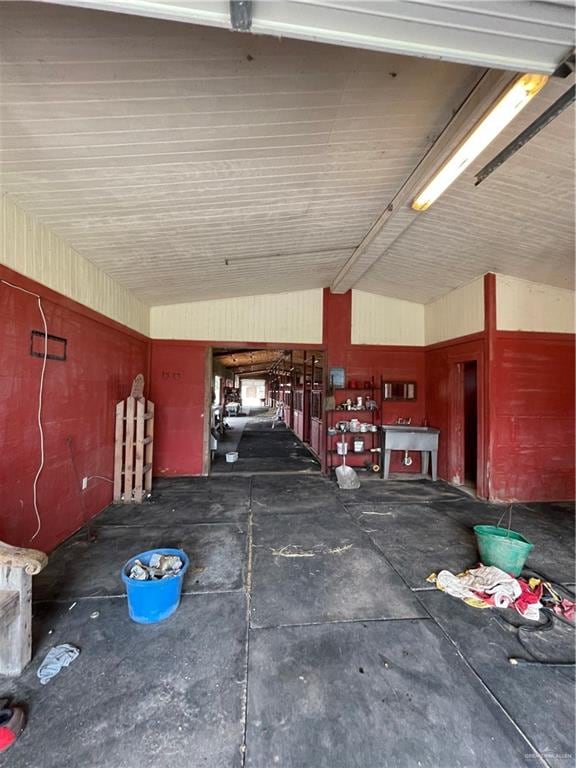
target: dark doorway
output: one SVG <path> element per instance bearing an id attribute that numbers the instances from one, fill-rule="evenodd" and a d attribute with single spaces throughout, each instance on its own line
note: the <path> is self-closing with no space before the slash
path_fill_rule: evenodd
<path id="1" fill-rule="evenodd" d="M 475 360 L 464 363 L 464 483 L 475 488 L 477 481 L 477 364 Z"/>

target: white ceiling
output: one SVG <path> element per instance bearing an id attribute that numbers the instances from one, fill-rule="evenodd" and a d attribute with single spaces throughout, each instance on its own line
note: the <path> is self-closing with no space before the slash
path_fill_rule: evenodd
<path id="1" fill-rule="evenodd" d="M 474 186 L 475 174 L 513 138 L 574 83 L 570 80 L 552 81 L 488 150 L 484 152 L 428 211 L 418 214 L 406 207 L 372 244 L 377 263 L 356 282 L 356 288 L 385 295 L 398 296 L 426 303 L 486 272 L 499 272 L 564 288 L 574 288 L 574 111 L 569 108 L 478 186 Z M 407 266 L 415 277 L 407 284 Z"/>
<path id="2" fill-rule="evenodd" d="M 156 304 L 326 286 L 331 282 L 429 148 L 482 74 L 479 68 L 368 51 L 235 33 L 209 28 L 51 5 L 0 3 L 1 106 L 0 111 L 0 183 L 3 190 L 85 256 L 146 302 Z M 425 302 L 490 269 L 566 287 L 572 279 L 572 121 L 567 112 L 476 190 L 466 178 L 429 211 L 417 217 L 401 211 L 386 230 L 386 240 L 374 243 L 380 261 L 360 279 L 357 288 Z M 531 118 L 570 84 L 563 80 L 549 86 L 531 108 Z M 520 131 L 520 120 L 509 133 Z"/>

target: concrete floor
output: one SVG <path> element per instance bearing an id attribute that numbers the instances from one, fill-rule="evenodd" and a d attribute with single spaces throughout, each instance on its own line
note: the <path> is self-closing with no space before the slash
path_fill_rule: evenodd
<path id="1" fill-rule="evenodd" d="M 477 561 L 470 525 L 497 520 L 502 508 L 479 502 L 439 481 L 390 481 L 364 476 L 360 491 L 344 492 L 320 475 L 265 475 L 157 480 L 152 499 L 141 506 L 111 506 L 99 516 L 93 528 L 94 541 L 81 531 L 52 554 L 48 568 L 34 580 L 34 659 L 19 680 L 0 679 L 0 694 L 11 693 L 29 707 L 29 725 L 18 743 L 0 759 L 0 766 L 15 768 L 242 768 L 476 768 L 572 764 L 574 715 L 572 670 L 508 664 L 509 655 L 525 656 L 514 633 L 498 622 L 496 611 L 477 611 L 431 588 L 424 578 L 441 567 L 461 569 Z M 159 625 L 139 626 L 129 621 L 119 571 L 128 557 L 154 546 L 181 546 L 192 560 L 178 614 Z M 529 565 L 557 579 L 574 582 L 573 504 L 515 505 L 513 525 L 536 544 Z M 80 657 L 46 686 L 40 685 L 35 672 L 49 647 L 66 641 L 81 647 Z M 557 660 L 571 659 L 574 631 L 558 623 L 553 631 L 526 638 L 534 653 Z"/>

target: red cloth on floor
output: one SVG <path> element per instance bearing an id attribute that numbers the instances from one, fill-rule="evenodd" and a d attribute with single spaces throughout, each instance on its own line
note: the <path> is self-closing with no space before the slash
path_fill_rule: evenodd
<path id="1" fill-rule="evenodd" d="M 522 591 L 521 595 L 514 601 L 514 606 L 521 615 L 525 615 L 530 606 L 540 601 L 543 589 L 541 584 L 537 586 L 533 591 L 524 579 L 517 579 Z"/>
<path id="2" fill-rule="evenodd" d="M 16 738 L 16 734 L 9 728 L 4 726 L 0 726 L 0 752 L 8 748 L 14 742 Z"/>
<path id="3" fill-rule="evenodd" d="M 560 616 L 571 622 L 575 622 L 576 616 L 576 602 L 571 601 L 565 598 L 561 600 L 560 604 L 554 605 L 553 609 L 555 614 Z"/>

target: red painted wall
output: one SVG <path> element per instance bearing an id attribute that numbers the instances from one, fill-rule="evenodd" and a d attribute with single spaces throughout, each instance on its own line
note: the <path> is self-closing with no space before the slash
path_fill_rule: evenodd
<path id="1" fill-rule="evenodd" d="M 502 500 L 570 500 L 576 498 L 574 460 L 575 451 L 574 428 L 575 411 L 574 354 L 574 336 L 566 334 L 555 334 L 512 332 L 497 332 L 494 341 L 494 363 L 491 369 L 491 402 L 492 416 L 490 494 L 492 498 Z"/>
<path id="2" fill-rule="evenodd" d="M 351 345 L 351 292 L 344 294 L 331 294 L 327 288 L 324 293 L 324 322 L 323 333 L 328 367 L 343 365 L 347 382 L 352 379 L 363 382 L 373 379 L 376 387 L 375 398 L 380 407 L 376 422 L 393 423 L 399 418 L 411 418 L 414 424 L 421 425 L 426 416 L 425 350 L 421 347 Z M 416 381 L 417 397 L 416 401 L 381 401 L 380 386 L 381 377 L 391 380 Z M 394 452 L 392 456 L 391 472 L 410 472 L 419 471 L 419 455 L 413 454 L 414 464 L 408 468 L 401 464 L 402 454 Z M 360 467 L 369 456 L 364 454 L 355 456 L 348 453 L 347 463 Z M 354 393 L 336 391 L 335 395 L 337 404 Z M 331 416 L 333 422 L 347 416 L 337 412 Z M 329 440 L 330 448 L 335 447 L 336 437 Z M 339 458 L 332 458 L 332 464 L 340 462 Z M 358 418 L 368 420 L 368 413 Z M 367 442 L 374 438 L 363 436 Z"/>
<path id="3" fill-rule="evenodd" d="M 156 411 L 155 426 L 154 475 L 200 475 L 203 471 L 204 419 L 205 397 L 205 376 L 208 346 L 204 343 L 160 341 L 155 339 L 151 343 L 151 398 L 155 403 Z"/>
<path id="4" fill-rule="evenodd" d="M 0 489 L 0 538 L 14 545 L 29 546 L 49 551 L 74 532 L 109 503 L 112 497 L 112 484 L 98 479 L 90 479 L 87 490 L 81 491 L 81 478 L 91 475 L 113 476 L 115 403 L 129 395 L 132 380 L 137 373 L 147 371 L 148 341 L 142 336 L 4 267 L 0 267 L 0 277 L 41 295 L 49 334 L 67 338 L 67 361 L 47 360 L 44 390 L 43 421 L 45 437 L 45 466 L 38 483 L 38 504 L 42 522 L 41 533 L 31 542 L 36 526 L 32 489 L 39 461 L 39 438 L 36 418 L 42 358 L 30 356 L 30 331 L 43 329 L 36 298 L 0 283 Z"/>
<path id="5" fill-rule="evenodd" d="M 323 294 L 323 341 L 327 366 L 340 366 L 344 364 L 344 357 L 345 351 L 351 344 L 352 307 L 351 303 L 352 291 L 342 294 L 332 294 L 329 289 L 325 288 Z"/>
<path id="6" fill-rule="evenodd" d="M 417 347 L 350 345 L 344 351 L 343 362 L 347 380 L 353 379 L 364 382 L 373 378 L 375 383 L 375 398 L 380 408 L 376 416 L 377 423 L 394 423 L 399 418 L 411 418 L 414 425 L 421 425 L 426 417 L 425 353 L 423 348 Z M 416 381 L 416 401 L 382 401 L 380 387 L 381 377 L 394 381 Z M 391 472 L 420 472 L 420 453 L 412 453 L 413 465 L 406 468 L 401 462 L 403 455 L 399 452 L 392 452 Z M 362 465 L 368 456 L 351 456 L 347 463 L 354 465 Z M 336 402 L 339 402 L 338 391 L 335 391 Z"/>
<path id="7" fill-rule="evenodd" d="M 325 291 L 324 344 L 328 366 L 344 365 L 348 379 L 386 378 L 417 381 L 418 397 L 414 403 L 384 402 L 383 421 L 409 416 L 417 424 L 425 420 L 441 429 L 439 475 L 449 480 L 458 473 L 459 451 L 449 450 L 461 426 L 452 408 L 457 385 L 454 373 L 459 362 L 477 359 L 480 415 L 479 478 L 490 476 L 490 486 L 480 486 L 480 494 L 499 500 L 574 499 L 574 339 L 573 335 L 495 332 L 489 323 L 487 333 L 423 348 L 350 345 L 351 294 L 334 296 Z M 46 465 L 38 486 L 38 500 L 43 526 L 33 545 L 48 552 L 111 501 L 111 483 L 94 479 L 82 493 L 81 478 L 88 475 L 113 476 L 114 403 L 127 396 L 134 375 L 151 370 L 148 395 L 156 402 L 155 473 L 167 475 L 202 474 L 206 352 L 210 346 L 224 346 L 224 342 L 149 341 L 142 336 L 2 266 L 0 276 L 42 296 L 50 333 L 68 339 L 67 362 L 47 361 L 43 416 L 46 444 Z M 36 414 L 41 358 L 30 357 L 30 331 L 43 328 L 35 298 L 0 284 L 0 485 L 3 494 L 0 509 L 0 538 L 17 545 L 28 545 L 36 526 L 32 502 L 32 482 L 40 459 Z M 402 470 L 398 457 L 391 469 Z"/>

